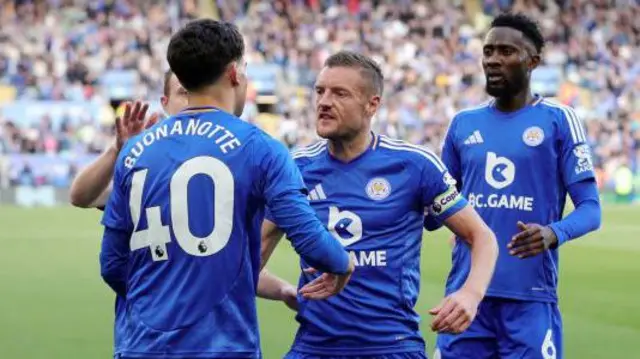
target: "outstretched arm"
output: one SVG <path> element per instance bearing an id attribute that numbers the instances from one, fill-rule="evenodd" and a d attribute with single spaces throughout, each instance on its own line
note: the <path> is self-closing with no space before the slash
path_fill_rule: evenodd
<path id="1" fill-rule="evenodd" d="M 70 190 L 70 201 L 73 206 L 77 207 L 86 208 L 103 207 L 111 191 L 110 185 L 113 174 L 113 169 L 118 153 L 115 143 L 104 152 L 93 162 L 82 170 L 73 181 Z"/>
<path id="2" fill-rule="evenodd" d="M 125 110 L 122 118 L 116 117 L 116 139 L 114 143 L 92 163 L 81 171 L 73 181 L 70 190 L 70 201 L 73 206 L 84 208 L 104 207 L 111 191 L 110 185 L 113 174 L 113 169 L 119 152 L 125 142 L 131 137 L 136 135 L 141 132 L 144 128 L 148 128 L 157 122 L 158 118 L 157 114 L 152 115 L 146 123 L 144 122 L 148 108 L 147 104 L 143 105 L 141 101 L 136 101 L 133 105 L 130 103 L 125 104 Z"/>
<path id="3" fill-rule="evenodd" d="M 285 303 L 292 310 L 297 311 L 298 309 L 297 292 L 295 287 L 291 284 L 264 269 L 260 272 L 257 290 L 258 297 L 265 299 L 281 301 Z"/>

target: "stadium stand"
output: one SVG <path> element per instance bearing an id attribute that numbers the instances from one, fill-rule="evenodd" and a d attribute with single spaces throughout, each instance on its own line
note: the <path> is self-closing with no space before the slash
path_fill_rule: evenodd
<path id="1" fill-rule="evenodd" d="M 374 120 L 376 131 L 438 150 L 449 121 L 457 111 L 485 100 L 480 62 L 482 35 L 492 15 L 510 8 L 536 15 L 548 40 L 543 66 L 534 72 L 534 91 L 574 107 L 586 124 L 589 139 L 594 150 L 600 185 L 604 192 L 625 191 L 619 184 L 627 179 L 640 191 L 640 61 L 640 7 L 637 1 L 488 0 L 384 1 L 321 1 L 317 0 L 263 1 L 79 1 L 59 0 L 37 1 L 14 0 L 0 3 L 0 189 L 26 191 L 24 203 L 31 203 L 37 186 L 64 190 L 79 169 L 104 149 L 112 140 L 114 119 L 124 100 L 147 99 L 154 111 L 159 110 L 163 71 L 167 69 L 165 53 L 170 34 L 192 17 L 207 16 L 236 21 L 247 38 L 250 88 L 244 119 L 255 123 L 293 147 L 307 144 L 315 139 L 310 89 L 323 60 L 337 49 L 353 49 L 373 56 L 382 66 L 386 78 L 384 105 Z M 620 195 L 616 197 L 628 200 L 634 196 Z"/>

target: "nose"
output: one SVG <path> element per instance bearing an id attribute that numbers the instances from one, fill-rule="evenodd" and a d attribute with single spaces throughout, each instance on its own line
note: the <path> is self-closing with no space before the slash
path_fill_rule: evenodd
<path id="1" fill-rule="evenodd" d="M 501 63 L 501 61 L 500 56 L 495 52 L 493 52 L 488 55 L 483 56 L 483 64 L 487 67 L 499 67 Z"/>
<path id="2" fill-rule="evenodd" d="M 330 109 L 332 105 L 332 101 L 331 96 L 328 92 L 328 91 L 323 92 L 325 93 L 319 94 L 317 96 L 317 107 L 322 110 L 326 110 Z"/>

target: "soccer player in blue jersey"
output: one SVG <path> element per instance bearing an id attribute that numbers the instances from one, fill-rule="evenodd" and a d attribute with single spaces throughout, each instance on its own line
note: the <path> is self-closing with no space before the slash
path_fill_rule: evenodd
<path id="1" fill-rule="evenodd" d="M 206 19 L 191 22 L 173 36 L 170 42 L 167 57 L 172 70 L 188 93 L 188 108 L 132 138 L 125 144 L 116 161 L 113 189 L 106 206 L 102 222 L 105 228 L 100 259 L 103 278 L 117 294 L 126 297 L 125 324 L 119 358 L 261 358 L 255 301 L 258 274 L 262 265 L 260 255 L 260 232 L 265 206 L 269 206 L 274 220 L 285 230 L 295 249 L 305 260 L 332 274 L 330 292 L 339 293 L 348 280 L 355 266 L 348 254 L 316 218 L 305 197 L 306 190 L 299 171 L 284 146 L 254 126 L 238 118 L 244 106 L 246 85 L 243 38 L 234 25 Z"/>
<path id="2" fill-rule="evenodd" d="M 467 331 L 458 335 L 442 334 L 438 336 L 437 345 L 441 358 L 503 358 L 562 359 L 562 325 L 557 303 L 558 266 L 558 248 L 564 244 L 597 229 L 601 221 L 601 213 L 590 153 L 583 127 L 574 110 L 531 93 L 529 76 L 539 63 L 544 40 L 535 22 L 521 14 L 503 14 L 494 19 L 484 41 L 482 62 L 486 79 L 486 91 L 495 99 L 482 106 L 462 111 L 453 118 L 444 143 L 442 158 L 464 195 L 496 234 L 501 249 L 494 276 L 474 322 Z M 471 268 L 471 248 L 459 237 L 453 250 L 453 265 L 447 282 L 446 293 L 452 293 L 460 289 Z M 563 219 L 567 192 L 575 206 L 575 210 Z"/>
<path id="3" fill-rule="evenodd" d="M 328 58 L 315 83 L 316 131 L 324 140 L 293 153 L 294 160 L 300 169 L 309 192 L 308 198 L 317 215 L 339 241 L 355 256 L 358 269 L 343 292 L 327 300 L 308 300 L 323 298 L 332 291 L 327 286 L 328 274 L 318 275 L 313 264 L 303 259 L 301 265 L 304 270 L 299 281 L 301 301 L 297 319 L 300 325 L 292 347 L 286 358 L 426 358 L 424 341 L 419 330 L 419 316 L 414 307 L 418 297 L 420 282 L 420 253 L 425 212 L 443 222 L 453 231 L 468 241 L 473 253 L 473 268 L 468 279 L 459 291 L 450 295 L 430 311 L 435 317 L 432 323 L 433 330 L 458 333 L 470 324 L 491 277 L 497 254 L 497 243 L 492 233 L 457 191 L 443 163 L 430 150 L 372 133 L 371 120 L 380 105 L 383 88 L 383 76 L 377 64 L 368 57 L 344 50 Z M 266 220 L 263 229 L 264 257 L 268 256 L 282 234 L 278 225 Z"/>

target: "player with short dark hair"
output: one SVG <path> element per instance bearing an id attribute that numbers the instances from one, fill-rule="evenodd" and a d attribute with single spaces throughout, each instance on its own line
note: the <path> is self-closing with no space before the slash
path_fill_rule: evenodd
<path id="1" fill-rule="evenodd" d="M 246 97 L 246 69 L 242 36 L 234 25 L 207 19 L 192 21 L 171 37 L 167 57 L 172 70 L 186 89 L 189 107 L 130 139 L 119 154 L 114 172 L 114 185 L 102 221 L 105 227 L 100 259 L 102 276 L 115 292 L 126 297 L 126 316 L 120 358 L 158 358 L 177 357 L 204 358 L 261 358 L 255 299 L 259 271 L 263 263 L 260 256 L 260 231 L 265 205 L 269 206 L 278 225 L 284 228 L 295 249 L 304 259 L 334 275 L 328 291 L 338 293 L 346 284 L 354 267 L 347 253 L 319 222 L 304 196 L 305 188 L 299 172 L 284 146 L 253 125 L 239 119 Z"/>
<path id="2" fill-rule="evenodd" d="M 525 15 L 507 13 L 494 19 L 484 41 L 482 63 L 486 79 L 486 92 L 495 99 L 479 107 L 463 110 L 453 118 L 444 143 L 442 158 L 456 180 L 461 191 L 495 233 L 499 241 L 500 253 L 495 272 L 486 296 L 480 305 L 477 317 L 467 331 L 458 335 L 442 334 L 438 336 L 436 358 L 531 358 L 562 359 L 562 323 L 557 304 L 558 263 L 558 248 L 563 244 L 597 229 L 601 222 L 601 210 L 590 153 L 582 123 L 573 109 L 531 93 L 531 74 L 540 63 L 544 40 L 536 23 Z M 464 241 L 457 237 L 453 252 L 453 262 L 446 289 L 447 294 L 459 290 L 469 272 L 471 251 Z M 567 192 L 575 206 L 575 210 L 563 219 Z"/>
<path id="3" fill-rule="evenodd" d="M 420 281 L 420 252 L 425 214 L 439 218 L 453 231 L 469 241 L 473 254 L 473 269 L 465 285 L 431 310 L 433 330 L 457 333 L 464 330 L 474 317 L 477 306 L 490 280 L 497 255 L 497 245 L 492 233 L 457 191 L 444 165 L 432 152 L 424 148 L 376 134 L 371 131 L 371 120 L 381 103 L 383 75 L 374 60 L 357 53 L 342 51 L 329 57 L 317 78 L 315 86 L 316 131 L 325 140 L 293 152 L 293 158 L 300 169 L 309 192 L 308 198 L 317 215 L 330 231 L 355 258 L 358 268 L 349 284 L 342 293 L 325 301 L 309 300 L 325 298 L 331 292 L 327 282 L 332 275 L 318 275 L 314 265 L 303 259 L 301 265 L 304 270 L 299 283 L 302 298 L 297 318 L 300 326 L 292 347 L 286 358 L 426 358 L 425 344 L 419 330 L 419 316 L 414 308 L 418 297 Z M 263 226 L 263 256 L 268 258 L 282 234 L 277 225 L 268 219 Z"/>

